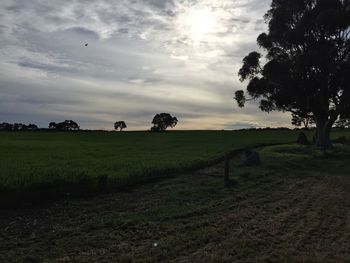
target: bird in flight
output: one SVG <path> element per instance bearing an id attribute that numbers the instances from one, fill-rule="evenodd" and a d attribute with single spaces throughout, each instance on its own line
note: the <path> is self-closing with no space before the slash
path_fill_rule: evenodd
<path id="1" fill-rule="evenodd" d="M 86 48 L 88 45 L 88 43 L 86 43 L 85 46 Z"/>

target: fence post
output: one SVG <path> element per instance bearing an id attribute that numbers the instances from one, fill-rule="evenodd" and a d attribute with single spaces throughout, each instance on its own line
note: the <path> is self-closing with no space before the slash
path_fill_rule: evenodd
<path id="1" fill-rule="evenodd" d="M 228 154 L 226 154 L 224 158 L 224 185 L 227 186 L 229 185 L 229 161 L 230 159 Z"/>

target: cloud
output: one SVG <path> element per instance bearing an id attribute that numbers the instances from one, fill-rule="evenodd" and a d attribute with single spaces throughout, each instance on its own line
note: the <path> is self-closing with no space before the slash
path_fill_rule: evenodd
<path id="1" fill-rule="evenodd" d="M 24 59 L 24 61 L 20 61 L 16 64 L 22 67 L 41 70 L 43 71 L 55 73 L 62 72 L 74 72 L 76 70 L 69 65 L 61 64 L 62 65 L 57 65 L 41 63 L 28 61 L 29 60 Z"/>
<path id="2" fill-rule="evenodd" d="M 288 117 L 278 114 L 268 115 L 259 111 L 254 104 L 244 109 L 237 109 L 232 99 L 234 91 L 245 86 L 238 81 L 237 73 L 245 53 L 257 49 L 255 42 L 257 35 L 266 29 L 262 18 L 269 5 L 269 0 L 238 0 L 234 1 L 216 0 L 110 0 L 88 1 L 83 0 L 39 1 L 3 0 L 0 5 L 0 118 L 4 121 L 24 121 L 28 119 L 45 127 L 50 120 L 76 119 L 83 128 L 109 128 L 116 119 L 126 120 L 130 129 L 148 129 L 153 115 L 159 112 L 170 112 L 180 118 L 179 128 L 187 129 L 202 128 L 226 128 L 236 121 L 236 126 L 246 122 L 270 125 L 288 123 Z"/>

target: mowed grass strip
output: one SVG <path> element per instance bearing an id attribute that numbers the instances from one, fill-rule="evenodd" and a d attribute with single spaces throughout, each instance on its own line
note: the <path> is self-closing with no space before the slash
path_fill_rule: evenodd
<path id="1" fill-rule="evenodd" d="M 74 132 L 70 133 L 50 132 L 0 133 L 0 192 L 5 199 L 24 194 L 32 194 L 40 197 L 96 191 L 100 189 L 107 190 L 111 188 L 128 186 L 140 182 L 146 181 L 152 176 L 179 171 L 198 165 L 204 166 L 209 161 L 221 156 L 226 152 L 236 149 L 250 147 L 261 144 L 270 144 L 287 143 L 295 141 L 298 131 L 187 131 L 185 132 L 169 132 L 161 133 L 139 132 Z M 346 132 L 333 132 L 335 138 Z"/>

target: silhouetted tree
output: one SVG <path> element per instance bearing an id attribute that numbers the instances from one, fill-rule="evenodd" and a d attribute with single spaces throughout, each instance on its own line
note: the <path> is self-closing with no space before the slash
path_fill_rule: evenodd
<path id="1" fill-rule="evenodd" d="M 30 131 L 37 130 L 38 128 L 35 124 L 31 124 L 27 125 L 20 123 L 16 123 L 12 124 L 8 123 L 4 123 L 0 124 L 0 130 L 7 131 Z"/>
<path id="2" fill-rule="evenodd" d="M 154 125 L 151 129 L 151 131 L 157 131 L 155 132 L 164 131 L 169 127 L 173 128 L 177 125 L 178 121 L 178 119 L 177 118 L 172 116 L 168 113 L 159 113 L 161 114 L 156 114 L 154 118 L 153 119 L 152 124 Z"/>
<path id="3" fill-rule="evenodd" d="M 116 130 L 120 129 L 120 131 L 121 131 L 126 128 L 127 128 L 127 126 L 125 122 L 123 121 L 117 121 L 116 123 L 115 121 L 114 128 Z"/>
<path id="4" fill-rule="evenodd" d="M 313 124 L 315 123 L 314 118 L 312 115 L 308 114 L 296 113 L 292 113 L 292 125 L 299 127 L 303 125 L 305 129 L 308 129 L 309 125 Z"/>
<path id="5" fill-rule="evenodd" d="M 57 124 L 54 122 L 50 122 L 49 125 L 49 129 L 57 129 Z"/>
<path id="6" fill-rule="evenodd" d="M 25 131 L 25 125 L 21 123 L 14 123 L 12 127 L 13 131 L 22 131 L 24 129 Z"/>
<path id="7" fill-rule="evenodd" d="M 239 72 L 241 81 L 249 80 L 247 91 L 251 98 L 260 101 L 260 109 L 267 112 L 275 110 L 286 111 L 306 115 L 313 114 L 317 130 L 316 144 L 321 147 L 327 148 L 332 146 L 330 139 L 330 133 L 332 126 L 339 116 L 350 113 L 350 27 L 350 0 L 273 0 L 270 9 L 264 17 L 269 27 L 268 33 L 261 34 L 257 40 L 259 46 L 266 50 L 266 64 L 262 67 L 260 63 L 262 55 L 257 52 L 252 52 L 243 59 L 243 65 Z M 243 107 L 247 99 L 242 91 L 237 91 L 235 97 L 239 106 Z"/>
<path id="8" fill-rule="evenodd" d="M 26 129 L 30 131 L 38 130 L 38 126 L 34 124 L 30 124 L 26 126 Z"/>
<path id="9" fill-rule="evenodd" d="M 61 131 L 76 131 L 80 129 L 79 125 L 75 122 L 71 120 L 66 120 L 63 122 L 58 123 L 52 122 L 50 122 L 49 125 L 49 129 L 55 129 Z"/>
<path id="10" fill-rule="evenodd" d="M 13 129 L 13 125 L 9 123 L 4 122 L 0 124 L 0 131 L 12 131 Z"/>
<path id="11" fill-rule="evenodd" d="M 345 129 L 349 129 L 350 127 L 350 119 L 339 119 L 337 122 L 336 120 L 335 127 Z"/>

